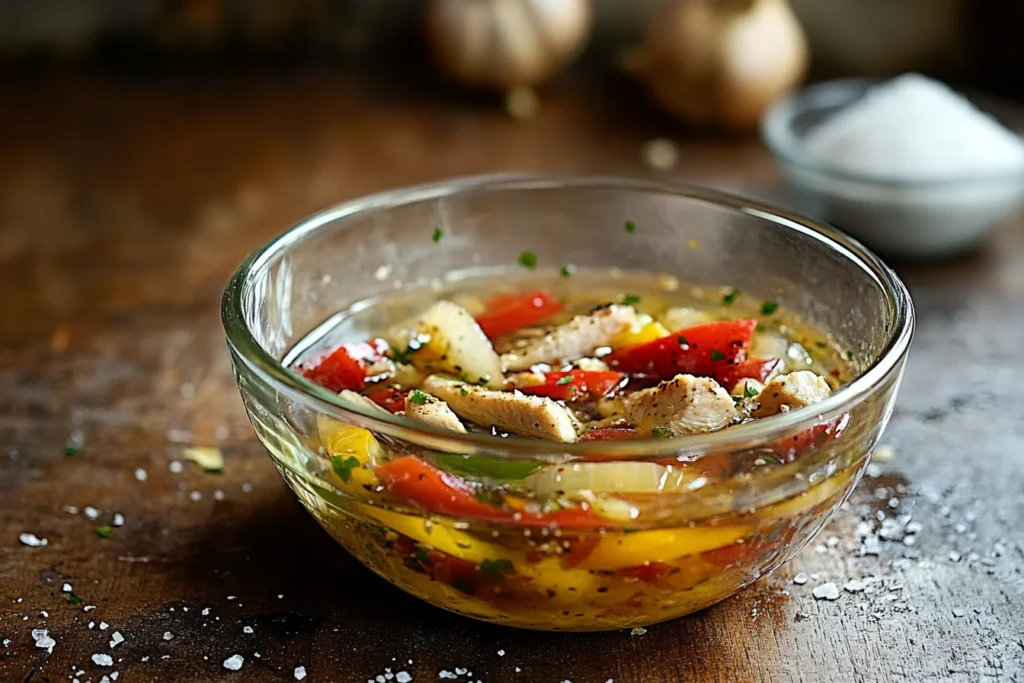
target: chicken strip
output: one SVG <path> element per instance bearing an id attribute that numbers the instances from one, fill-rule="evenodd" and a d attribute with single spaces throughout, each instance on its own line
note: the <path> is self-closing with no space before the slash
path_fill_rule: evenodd
<path id="1" fill-rule="evenodd" d="M 458 433 L 466 433 L 466 429 L 452 409 L 442 400 L 422 391 L 414 390 L 409 395 L 406 401 L 405 412 L 406 416 L 423 422 L 427 424 Z"/>
<path id="2" fill-rule="evenodd" d="M 434 375 L 427 378 L 422 385 L 424 391 L 444 401 L 460 417 L 484 426 L 493 426 L 501 430 L 521 435 L 562 442 L 572 442 L 577 440 L 577 426 L 574 417 L 565 407 L 546 397 L 524 395 L 518 392 L 497 391 Z"/>
<path id="3" fill-rule="evenodd" d="M 576 316 L 568 322 L 556 327 L 540 337 L 525 340 L 522 345 L 505 353 L 500 357 L 507 371 L 526 371 L 533 365 L 542 363 L 555 364 L 562 360 L 576 358 L 590 353 L 599 347 L 609 345 L 613 337 L 638 322 L 637 312 L 630 306 L 612 305 L 595 310 L 587 315 Z"/>
<path id="4" fill-rule="evenodd" d="M 754 417 L 766 417 L 816 403 L 828 397 L 831 393 L 831 389 L 824 379 L 808 369 L 773 377 L 758 395 L 759 406 L 753 413 Z"/>
<path id="5" fill-rule="evenodd" d="M 635 426 L 641 435 L 678 436 L 710 431 L 722 428 L 733 422 L 737 415 L 733 399 L 723 388 L 710 378 L 701 378 L 686 374 L 680 374 L 653 387 L 637 392 L 625 398 L 625 416 L 628 423 Z"/>

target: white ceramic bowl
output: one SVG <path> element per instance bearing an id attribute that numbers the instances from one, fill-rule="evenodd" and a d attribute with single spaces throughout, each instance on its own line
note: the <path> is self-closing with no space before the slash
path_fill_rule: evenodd
<path id="1" fill-rule="evenodd" d="M 801 211 L 830 222 L 887 255 L 921 258 L 948 256 L 977 245 L 982 237 L 1002 221 L 1014 215 L 1024 204 L 1024 171 L 985 176 L 977 175 L 945 180 L 902 181 L 882 180 L 827 168 L 805 155 L 803 141 L 807 133 L 834 113 L 859 99 L 878 81 L 855 79 L 826 82 L 808 87 L 777 102 L 766 112 L 762 120 L 762 134 L 766 144 L 783 169 L 786 178 L 794 191 Z M 1024 125 L 1024 118 L 1011 107 L 989 98 L 970 96 L 975 105 L 993 115 L 1010 129 L 1019 131 Z"/>

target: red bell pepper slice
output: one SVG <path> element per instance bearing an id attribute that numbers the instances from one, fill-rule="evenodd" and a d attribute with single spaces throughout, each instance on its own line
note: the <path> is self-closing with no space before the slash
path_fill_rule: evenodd
<path id="1" fill-rule="evenodd" d="M 762 383 L 771 375 L 781 360 L 773 358 L 761 358 L 757 359 L 749 359 L 718 369 L 714 374 L 714 379 L 729 392 L 738 382 L 744 379 L 754 379 Z"/>
<path id="2" fill-rule="evenodd" d="M 465 480 L 437 469 L 416 456 L 404 456 L 378 466 L 375 471 L 390 493 L 402 500 L 432 513 L 453 516 L 505 522 L 528 527 L 597 528 L 611 524 L 587 508 L 566 508 L 547 513 L 534 513 L 526 511 L 511 511 L 496 507 L 477 499 L 474 488 Z"/>
<path id="3" fill-rule="evenodd" d="M 502 295 L 494 298 L 489 302 L 487 311 L 475 319 L 489 339 L 504 336 L 522 328 L 535 325 L 551 317 L 563 309 L 562 305 L 544 290 L 529 293 L 512 295 Z"/>
<path id="4" fill-rule="evenodd" d="M 783 463 L 794 462 L 800 455 L 825 442 L 838 437 L 845 431 L 849 421 L 849 415 L 845 414 L 840 417 L 826 423 L 819 424 L 791 436 L 780 439 L 769 445 Z"/>
<path id="5" fill-rule="evenodd" d="M 311 381 L 332 391 L 339 392 L 346 389 L 360 391 L 365 388 L 367 374 L 366 367 L 383 360 L 384 354 L 388 349 L 387 343 L 382 339 L 375 339 L 370 342 L 355 342 L 343 344 L 329 353 L 316 360 L 313 365 L 298 368 L 299 373 Z"/>
<path id="6" fill-rule="evenodd" d="M 681 373 L 709 376 L 745 360 L 757 324 L 757 320 L 732 320 L 708 323 L 684 329 L 666 337 L 617 350 L 605 357 L 605 361 L 612 369 L 633 374 L 653 375 L 664 380 Z"/>
<path id="7" fill-rule="evenodd" d="M 637 579 L 646 583 L 654 585 L 659 583 L 672 572 L 672 567 L 666 563 L 658 562 L 651 562 L 646 564 L 620 569 L 619 574 L 625 577 Z"/>
<path id="8" fill-rule="evenodd" d="M 620 385 L 625 377 L 624 373 L 609 371 L 595 371 L 573 370 L 567 372 L 563 371 L 544 373 L 544 383 L 536 385 L 518 387 L 524 393 L 548 397 L 556 400 L 577 401 L 603 397 Z"/>
<path id="9" fill-rule="evenodd" d="M 392 413 L 400 412 L 405 410 L 406 402 L 406 394 L 392 387 L 387 388 L 368 394 L 367 397 L 375 403 Z"/>

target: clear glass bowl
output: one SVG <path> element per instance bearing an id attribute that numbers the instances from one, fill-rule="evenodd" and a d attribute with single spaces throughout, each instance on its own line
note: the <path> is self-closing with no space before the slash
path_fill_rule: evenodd
<path id="1" fill-rule="evenodd" d="M 343 547 L 383 578 L 432 604 L 478 619 L 525 628 L 586 631 L 646 625 L 684 615 L 722 600 L 785 562 L 827 522 L 856 484 L 891 413 L 913 331 L 913 311 L 908 292 L 890 269 L 858 244 L 823 225 L 771 207 L 708 190 L 650 181 L 597 177 L 483 177 L 386 192 L 339 205 L 301 223 L 249 257 L 232 278 L 223 298 L 223 320 L 232 362 L 247 414 L 279 471 L 305 507 Z M 666 273 L 707 286 L 731 286 L 762 299 L 772 299 L 851 353 L 855 378 L 820 404 L 714 433 L 671 439 L 566 444 L 445 432 L 396 416 L 352 405 L 284 367 L 295 345 L 342 310 L 402 290 L 434 286 L 471 274 L 515 272 L 521 251 L 535 251 L 541 272 L 571 262 L 582 268 Z M 332 471 L 329 458 L 341 439 L 381 453 L 447 452 L 542 463 L 596 459 L 671 462 L 697 476 L 691 490 L 652 495 L 629 525 L 521 525 L 486 519 L 430 516 L 421 510 L 386 502 L 368 470 L 358 468 L 346 482 Z M 819 435 L 795 461 L 755 473 L 733 474 L 736 464 L 808 435 Z M 484 479 L 476 492 L 485 495 L 502 483 Z M 430 241 L 435 225 L 447 231 L 441 245 Z M 628 219 L 639 227 L 632 235 L 622 228 Z"/>

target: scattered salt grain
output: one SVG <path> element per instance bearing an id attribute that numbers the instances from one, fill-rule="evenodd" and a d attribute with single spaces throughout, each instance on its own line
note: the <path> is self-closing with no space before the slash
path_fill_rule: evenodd
<path id="1" fill-rule="evenodd" d="M 245 493 L 249 493 L 253 491 L 253 487 L 251 483 L 246 482 L 241 485 L 241 490 Z"/>
<path id="2" fill-rule="evenodd" d="M 850 593 L 856 593 L 864 591 L 867 586 L 867 582 L 859 580 L 849 580 L 843 587 L 844 590 Z"/>
<path id="3" fill-rule="evenodd" d="M 833 601 L 838 599 L 840 595 L 839 589 L 835 583 L 830 582 L 814 587 L 812 593 L 814 598 L 818 600 L 826 600 Z"/>
<path id="4" fill-rule="evenodd" d="M 182 472 L 184 468 L 183 463 L 177 460 L 174 460 L 169 463 L 169 471 L 176 474 Z"/>
<path id="5" fill-rule="evenodd" d="M 164 632 L 163 637 L 163 641 L 168 641 L 173 640 L 174 636 L 171 632 L 167 631 L 169 632 Z"/>
<path id="6" fill-rule="evenodd" d="M 95 520 L 99 517 L 100 511 L 92 506 L 86 506 L 83 511 L 83 513 L 87 519 L 91 520 Z"/>
<path id="7" fill-rule="evenodd" d="M 91 660 L 98 666 L 112 666 L 113 661 L 111 656 L 106 654 L 97 653 L 92 655 Z"/>
<path id="8" fill-rule="evenodd" d="M 31 631 L 31 635 L 35 643 L 36 647 L 47 650 L 51 655 L 56 642 L 48 633 L 48 630 L 44 629 L 35 629 Z M 9 641 L 5 641 L 5 648 L 6 646 Z"/>
<path id="9" fill-rule="evenodd" d="M 204 616 L 205 616 L 209 615 L 210 609 L 211 608 L 205 607 L 207 608 L 203 608 L 202 612 L 200 613 Z"/>
<path id="10" fill-rule="evenodd" d="M 220 501 L 224 500 L 225 495 L 223 491 L 219 489 L 215 489 L 213 493 L 213 497 L 216 501 Z"/>
<path id="11" fill-rule="evenodd" d="M 840 537 L 832 535 L 826 539 L 826 545 L 830 548 L 834 548 L 838 546 L 840 542 Z"/>
<path id="12" fill-rule="evenodd" d="M 26 532 L 19 535 L 19 541 L 24 545 L 31 547 L 39 547 L 46 546 L 49 541 L 45 538 L 41 538 L 30 532 Z"/>
<path id="13" fill-rule="evenodd" d="M 405 671 L 400 671 L 395 674 L 395 681 L 398 683 L 408 683 L 413 680 L 411 675 Z"/>
<path id="14" fill-rule="evenodd" d="M 497 651 L 498 656 L 502 656 L 502 658 L 505 654 L 505 651 L 502 649 Z"/>
<path id="15" fill-rule="evenodd" d="M 103 621 L 102 620 L 99 624 L 99 629 L 101 630 L 105 630 L 110 627 L 108 626 L 110 625 Z"/>
<path id="16" fill-rule="evenodd" d="M 641 156 L 644 162 L 649 168 L 659 171 L 667 171 L 677 167 L 679 160 L 679 146 L 671 140 L 663 138 L 657 138 L 645 142 L 641 150 Z"/>
<path id="17" fill-rule="evenodd" d="M 78 513 L 79 509 L 75 506 L 68 505 L 63 508 L 63 509 L 66 513 L 71 514 L 73 515 Z"/>
<path id="18" fill-rule="evenodd" d="M 193 490 L 190 494 L 190 498 L 193 502 L 197 502 L 201 501 L 202 497 L 202 493 L 197 490 Z"/>
<path id="19" fill-rule="evenodd" d="M 803 572 L 799 572 L 793 579 L 793 583 L 797 585 L 803 585 L 807 583 L 808 579 L 808 575 Z"/>
<path id="20" fill-rule="evenodd" d="M 112 649 L 125 640 L 120 632 L 116 631 L 112 633 L 111 640 L 109 644 Z"/>
<path id="21" fill-rule="evenodd" d="M 123 516 L 119 513 L 114 513 L 112 521 L 112 525 L 116 527 L 120 527 L 124 525 L 125 521 Z"/>
<path id="22" fill-rule="evenodd" d="M 966 611 L 962 608 L 956 607 L 958 608 L 953 608 L 952 612 L 955 617 L 963 617 L 966 615 Z"/>
<path id="23" fill-rule="evenodd" d="M 236 654 L 224 660 L 223 665 L 224 668 L 229 670 L 236 671 L 240 670 L 244 662 L 244 658 L 240 655 Z"/>
<path id="24" fill-rule="evenodd" d="M 90 621 L 88 625 L 89 630 L 90 629 L 94 628 L 96 622 Z"/>
<path id="25" fill-rule="evenodd" d="M 72 586 L 68 583 L 64 583 L 62 587 L 62 592 L 68 593 L 72 593 L 74 591 L 73 590 Z"/>
<path id="26" fill-rule="evenodd" d="M 142 468 L 137 468 L 134 473 L 136 480 L 143 482 L 147 481 L 148 477 L 148 474 L 146 470 Z"/>
<path id="27" fill-rule="evenodd" d="M 647 633 L 647 629 L 640 627 L 634 627 L 630 633 L 633 636 L 643 635 Z"/>
<path id="28" fill-rule="evenodd" d="M 438 678 L 443 679 L 456 679 L 457 675 L 453 673 L 446 670 L 441 670 L 438 674 Z"/>
<path id="29" fill-rule="evenodd" d="M 169 429 L 166 433 L 167 440 L 173 443 L 189 443 L 192 439 L 191 431 L 179 429 Z"/>
<path id="30" fill-rule="evenodd" d="M 299 666 L 294 669 L 294 678 L 299 681 L 303 680 L 307 676 L 306 670 L 304 666 Z"/>
<path id="31" fill-rule="evenodd" d="M 44 610 L 40 612 L 40 616 L 44 618 L 48 618 L 49 617 L 49 613 L 46 611 Z"/>
<path id="32" fill-rule="evenodd" d="M 243 627 L 243 633 L 247 634 L 251 634 L 255 632 L 254 631 L 252 627 L 247 625 Z"/>

